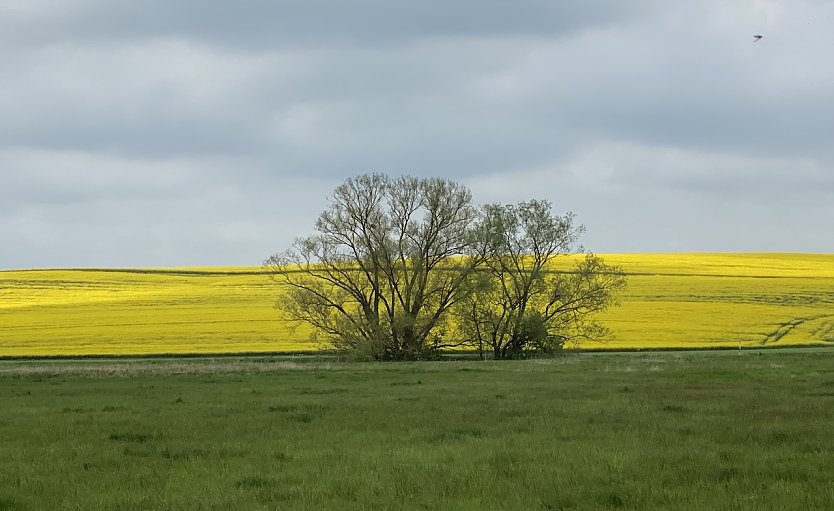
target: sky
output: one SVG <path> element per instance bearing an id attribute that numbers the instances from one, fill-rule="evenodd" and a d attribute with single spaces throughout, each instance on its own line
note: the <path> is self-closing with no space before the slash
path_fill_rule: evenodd
<path id="1" fill-rule="evenodd" d="M 446 177 L 468 185 L 476 203 L 549 199 L 558 215 L 572 210 L 587 229 L 581 244 L 595 252 L 834 252 L 834 67 L 829 63 L 834 41 L 834 0 L 465 0 L 449 1 L 333 0 L 0 0 L 0 268 L 255 265 L 312 231 L 315 219 L 327 206 L 327 195 L 346 178 L 368 172 Z"/>

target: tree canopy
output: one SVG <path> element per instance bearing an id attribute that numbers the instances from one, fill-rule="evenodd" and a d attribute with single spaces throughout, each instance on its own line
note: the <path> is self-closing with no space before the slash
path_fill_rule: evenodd
<path id="1" fill-rule="evenodd" d="M 605 337 L 609 332 L 600 324 L 592 319 L 594 313 L 602 311 L 616 303 L 616 293 L 625 286 L 625 277 L 621 269 L 605 265 L 601 258 L 592 254 L 586 254 L 572 265 L 557 264 L 557 257 L 583 252 L 577 243 L 585 227 L 575 224 L 575 216 L 570 213 L 562 216 L 552 215 L 550 202 L 532 199 L 515 205 L 491 204 L 484 206 L 477 230 L 480 247 L 484 254 L 480 276 L 485 282 L 475 288 L 458 309 L 457 317 L 464 334 L 476 343 L 483 357 L 484 346 L 488 346 L 496 359 L 523 357 L 533 352 L 550 352 L 561 349 L 566 342 Z"/>
<path id="2" fill-rule="evenodd" d="M 606 330 L 590 317 L 616 303 L 616 294 L 626 283 L 621 270 L 605 265 L 601 258 L 588 253 L 569 269 L 554 266 L 554 258 L 583 250 L 576 243 L 584 228 L 574 224 L 574 215 L 554 216 L 549 202 L 532 200 L 515 205 L 490 204 L 479 208 L 472 204 L 471 192 L 461 184 L 442 178 L 391 177 L 381 174 L 368 174 L 350 178 L 334 190 L 328 207 L 315 222 L 315 234 L 297 239 L 292 248 L 272 256 L 264 263 L 273 279 L 285 288 L 277 306 L 291 319 L 313 326 L 318 339 L 339 350 L 376 360 L 410 360 L 431 357 L 444 347 L 477 346 L 482 354 L 488 345 L 494 358 L 512 358 L 560 349 L 568 340 L 601 337 Z"/>

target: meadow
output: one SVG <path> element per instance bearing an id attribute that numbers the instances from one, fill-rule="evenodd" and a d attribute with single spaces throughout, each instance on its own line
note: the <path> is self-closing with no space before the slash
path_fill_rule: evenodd
<path id="1" fill-rule="evenodd" d="M 546 509 L 783 510 L 834 509 L 834 350 L 818 348 L 764 350 L 632 353 L 576 353 L 554 359 L 503 362 L 457 361 L 389 364 L 369 363 L 332 363 L 320 358 L 264 357 L 204 359 L 0 361 L 0 511 L 120 509 L 166 510 L 377 509 Z"/>
<path id="2" fill-rule="evenodd" d="M 310 331 L 302 326 L 295 328 L 280 317 L 273 307 L 282 292 L 258 267 L 245 268 L 108 269 L 0 271 L 0 357 L 25 356 L 277 352 L 313 350 L 320 347 L 309 342 Z M 626 349 L 733 347 L 834 344 L 834 255 L 792 254 L 604 254 L 606 262 L 622 265 L 629 275 L 629 284 L 620 307 L 607 312 L 602 319 L 615 333 L 613 339 L 581 345 L 587 349 Z"/>

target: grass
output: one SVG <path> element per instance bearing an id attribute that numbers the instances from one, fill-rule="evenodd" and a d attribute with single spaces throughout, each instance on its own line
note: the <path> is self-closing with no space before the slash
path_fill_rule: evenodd
<path id="1" fill-rule="evenodd" d="M 272 309 L 282 292 L 257 268 L 187 268 L 163 270 L 56 270 L 0 271 L 0 357 L 21 356 L 272 352 L 316 349 L 309 341 L 309 329 L 293 329 Z M 602 321 L 614 330 L 615 338 L 602 343 L 585 343 L 583 348 L 681 348 L 834 344 L 834 255 L 794 254 L 605 254 L 606 262 L 622 265 L 631 277 L 620 307 L 605 314 Z"/>
<path id="2" fill-rule="evenodd" d="M 834 509 L 834 349 L 797 349 L 732 352 L 576 354 L 557 359 L 498 363 L 467 361 L 405 364 L 366 364 L 278 358 L 0 362 L 0 510 L 183 509 L 526 509 Z"/>

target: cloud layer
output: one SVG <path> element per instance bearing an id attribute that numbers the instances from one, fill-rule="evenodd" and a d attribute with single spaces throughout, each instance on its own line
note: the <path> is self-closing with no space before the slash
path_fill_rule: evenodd
<path id="1" fill-rule="evenodd" d="M 346 177 L 368 171 L 444 176 L 468 183 L 479 202 L 548 198 L 559 212 L 574 210 L 589 229 L 584 244 L 595 251 L 834 251 L 834 68 L 827 64 L 833 41 L 834 1 L 747 0 L 736 2 L 499 1 L 398 3 L 368 0 L 347 3 L 315 1 L 262 2 L 65 0 L 61 2 L 0 0 L 0 268 L 55 266 L 139 266 L 213 264 L 255 264 L 309 230 L 329 191 Z"/>

